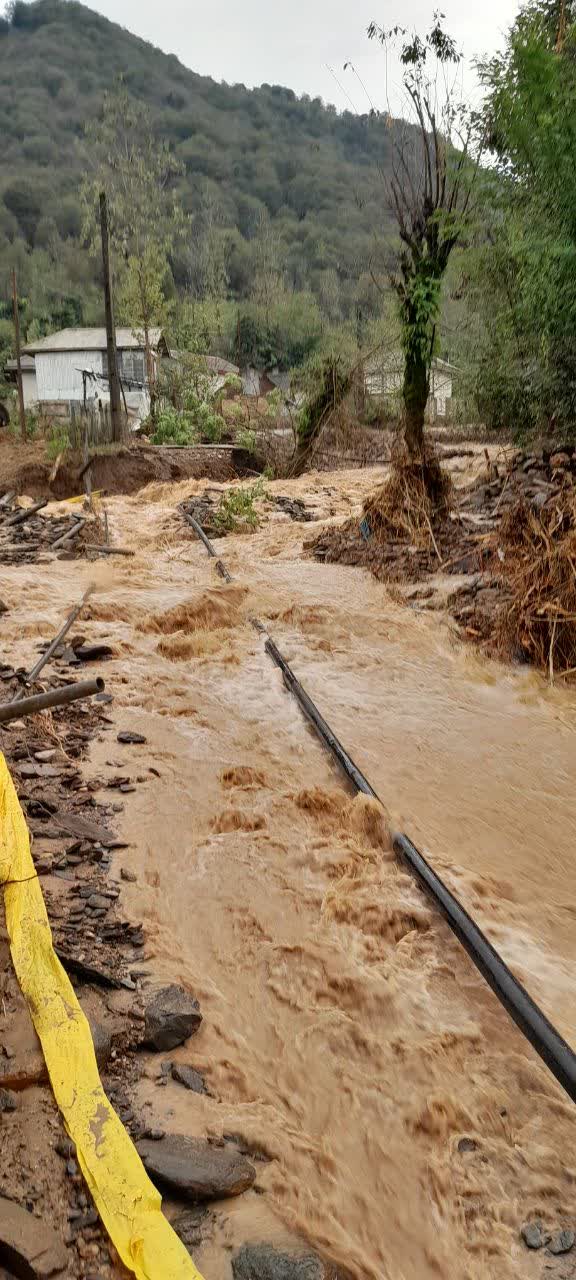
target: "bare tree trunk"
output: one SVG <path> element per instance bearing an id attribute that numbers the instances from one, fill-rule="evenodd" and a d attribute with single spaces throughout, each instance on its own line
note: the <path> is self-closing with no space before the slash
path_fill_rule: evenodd
<path id="1" fill-rule="evenodd" d="M 429 392 L 429 372 L 426 360 L 418 353 L 409 353 L 406 357 L 404 374 L 403 393 L 405 416 L 404 435 L 407 449 L 411 458 L 422 457 L 424 450 L 424 430 L 425 414 Z"/>

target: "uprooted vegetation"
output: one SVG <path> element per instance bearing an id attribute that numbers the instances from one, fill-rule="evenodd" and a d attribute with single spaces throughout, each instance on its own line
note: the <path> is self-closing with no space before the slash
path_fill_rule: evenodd
<path id="1" fill-rule="evenodd" d="M 496 642 L 504 653 L 523 652 L 537 666 L 548 669 L 552 678 L 555 672 L 576 673 L 576 488 L 572 485 L 563 490 L 537 513 L 523 497 L 503 517 L 499 532 L 499 552 L 503 555 L 502 572 L 511 593 L 510 603 L 501 610 L 497 623 Z"/>
<path id="2" fill-rule="evenodd" d="M 381 580 L 396 584 L 418 607 L 438 607 L 447 603 L 465 635 L 483 644 L 490 652 L 505 659 L 532 663 L 553 676 L 576 673 L 576 450 L 571 446 L 554 454 L 545 451 L 540 457 L 520 453 L 498 465 L 489 462 L 486 472 L 472 485 L 457 496 L 448 478 L 441 483 L 436 508 L 432 513 L 423 479 L 396 465 L 387 481 L 367 502 L 361 517 L 322 531 L 309 545 L 316 558 L 366 566 Z M 453 587 L 434 597 L 440 574 L 445 583 L 447 575 L 457 576 Z"/>

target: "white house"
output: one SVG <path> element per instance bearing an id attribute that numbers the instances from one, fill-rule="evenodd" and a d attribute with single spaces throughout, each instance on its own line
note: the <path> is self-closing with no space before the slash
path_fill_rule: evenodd
<path id="1" fill-rule="evenodd" d="M 109 392 L 106 332 L 104 328 L 68 328 L 25 346 L 24 355 L 34 360 L 36 384 L 36 398 L 40 408 L 56 414 L 69 412 L 70 404 L 80 405 L 109 402 Z M 128 410 L 138 414 L 146 413 L 149 406 L 145 352 L 142 335 L 129 328 L 116 328 L 116 335 L 119 373 Z M 169 354 L 161 329 L 150 329 L 150 342 L 155 363 L 161 355 Z"/>
<path id="2" fill-rule="evenodd" d="M 24 402 L 26 409 L 34 407 L 38 401 L 37 383 L 34 356 L 23 354 L 21 358 L 21 366 Z M 7 361 L 5 368 L 6 381 L 17 386 L 17 362 L 14 358 Z"/>
<path id="3" fill-rule="evenodd" d="M 401 351 L 387 351 L 378 353 L 366 365 L 365 375 L 366 393 L 371 397 L 390 396 L 397 396 L 402 390 L 404 371 L 404 361 Z M 436 416 L 446 417 L 447 401 L 452 398 L 453 376 L 458 370 L 454 365 L 435 357 L 431 365 L 428 410 Z"/>

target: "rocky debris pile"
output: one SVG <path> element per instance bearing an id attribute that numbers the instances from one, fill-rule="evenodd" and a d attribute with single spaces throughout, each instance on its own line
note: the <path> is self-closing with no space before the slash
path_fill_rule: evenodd
<path id="1" fill-rule="evenodd" d="M 47 515 L 43 509 L 48 500 L 26 507 L 15 506 L 10 503 L 0 507 L 0 564 L 49 563 L 53 557 L 64 559 L 77 559 L 92 554 L 87 544 L 101 542 L 100 520 L 95 516 L 79 511 L 77 515 Z"/>

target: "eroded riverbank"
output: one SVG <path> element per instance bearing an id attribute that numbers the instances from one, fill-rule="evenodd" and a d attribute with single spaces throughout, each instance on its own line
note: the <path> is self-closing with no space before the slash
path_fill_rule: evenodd
<path id="1" fill-rule="evenodd" d="M 569 868 L 576 829 L 572 787 L 576 699 L 571 689 L 549 689 L 535 673 L 490 664 L 460 643 L 446 620 L 399 605 L 365 572 L 305 560 L 301 544 L 312 528 L 273 513 L 256 534 L 221 541 L 236 584 L 223 587 L 202 547 L 177 519 L 176 504 L 204 484 L 187 482 L 108 502 L 112 535 L 138 552 L 133 562 L 99 567 L 56 561 L 47 580 L 35 566 L 5 570 L 2 589 L 11 606 L 2 626 L 11 660 L 29 661 L 35 641 L 53 629 L 96 571 L 99 587 L 86 616 L 90 638 L 111 643 L 116 656 L 105 669 L 117 723 L 145 733 L 147 746 L 134 749 L 134 768 L 159 771 L 153 785 L 126 795 L 121 833 L 132 845 L 121 858 L 138 879 L 126 887 L 125 903 L 145 927 L 156 973 L 191 987 L 206 1016 L 201 1033 L 173 1056 L 204 1071 L 212 1097 L 187 1094 L 145 1078 L 138 1086 L 138 1104 L 169 1130 L 192 1134 L 239 1134 L 250 1149 L 262 1152 L 255 1191 L 217 1209 L 205 1242 L 192 1252 L 207 1280 L 230 1280 L 230 1254 L 246 1240 L 287 1242 L 296 1232 L 353 1278 L 539 1276 L 543 1258 L 527 1254 L 518 1230 L 531 1213 L 562 1226 L 573 1214 L 572 1109 L 480 980 L 449 933 L 387 850 L 386 832 L 362 801 L 354 801 L 305 725 L 246 619 L 254 611 L 268 624 L 318 705 L 390 808 L 393 824 L 414 837 L 571 1043 L 576 1041 L 573 965 L 576 900 Z M 278 483 L 269 489 L 307 499 L 319 520 L 350 515 L 379 476 L 363 470 Z M 118 767 L 113 749 L 103 743 L 93 748 L 90 769 L 102 777 Z"/>

